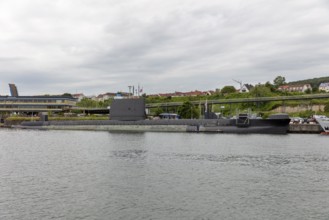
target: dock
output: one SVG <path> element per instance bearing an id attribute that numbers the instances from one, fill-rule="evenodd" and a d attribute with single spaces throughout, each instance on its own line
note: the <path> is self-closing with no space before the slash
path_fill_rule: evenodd
<path id="1" fill-rule="evenodd" d="M 147 131 L 170 132 L 182 132 L 219 133 L 223 133 L 223 131 L 219 130 L 216 126 L 212 126 L 201 122 L 204 120 L 193 120 L 195 121 L 181 119 L 183 120 L 159 120 L 152 123 L 149 121 L 135 122 L 133 126 L 123 122 L 114 122 L 104 120 L 88 121 L 49 121 L 45 122 L 39 121 L 34 122 L 28 121 L 7 121 L 0 127 L 10 128 L 43 129 L 76 130 L 97 130 L 110 131 L 114 130 L 127 131 L 129 130 L 134 131 Z M 319 134 L 324 131 L 319 124 L 311 123 L 301 123 L 295 124 L 291 123 L 293 124 L 289 124 L 288 133 L 313 134 Z M 201 126 L 197 126 L 198 123 Z"/>
<path id="2" fill-rule="evenodd" d="M 323 130 L 319 124 L 290 124 L 289 127 L 289 133 L 303 133 L 316 134 L 320 134 Z"/>

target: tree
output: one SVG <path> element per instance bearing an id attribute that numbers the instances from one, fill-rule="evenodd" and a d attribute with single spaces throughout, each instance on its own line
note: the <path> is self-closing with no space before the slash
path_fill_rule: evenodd
<path id="1" fill-rule="evenodd" d="M 61 96 L 68 97 L 72 97 L 72 94 L 68 93 L 65 93 Z"/>
<path id="2" fill-rule="evenodd" d="M 322 93 L 325 91 L 319 91 L 319 88 L 317 87 L 313 87 L 312 90 L 313 93 L 320 93 L 318 92 Z"/>
<path id="3" fill-rule="evenodd" d="M 77 106 L 82 107 L 90 108 L 94 108 L 98 107 L 99 103 L 98 102 L 93 100 L 89 98 L 84 98 L 79 102 L 78 101 Z"/>
<path id="4" fill-rule="evenodd" d="M 178 113 L 181 117 L 182 118 L 188 119 L 195 118 L 199 118 L 200 114 L 198 108 L 194 106 L 191 102 L 187 101 L 188 102 L 184 102 L 183 105 L 178 108 Z"/>
<path id="5" fill-rule="evenodd" d="M 312 92 L 313 91 L 309 88 L 304 92 L 307 94 L 311 94 Z"/>
<path id="6" fill-rule="evenodd" d="M 285 84 L 286 84 L 285 79 L 286 78 L 282 76 L 278 76 L 272 81 L 274 82 L 274 86 L 277 88 L 282 85 Z"/>
<path id="7" fill-rule="evenodd" d="M 272 95 L 271 91 L 270 87 L 269 89 L 266 85 L 256 85 L 255 87 L 251 89 L 250 94 L 255 97 L 268 97 Z"/>
<path id="8" fill-rule="evenodd" d="M 236 91 L 235 87 L 233 86 L 224 86 L 221 90 L 221 92 L 222 94 L 226 94 L 235 93 Z"/>
<path id="9" fill-rule="evenodd" d="M 271 91 L 272 92 L 276 91 L 275 90 L 273 83 L 272 85 L 268 80 L 265 84 L 265 87 L 269 88 Z"/>
<path id="10" fill-rule="evenodd" d="M 163 109 L 159 107 L 155 110 L 155 115 L 158 116 L 163 113 Z"/>
<path id="11" fill-rule="evenodd" d="M 106 108 L 110 106 L 111 106 L 111 105 L 113 101 L 113 99 L 106 99 L 108 100 L 104 100 L 103 105 L 103 106 L 100 107 Z"/>
<path id="12" fill-rule="evenodd" d="M 324 111 L 327 112 L 329 112 L 329 102 L 327 103 L 326 104 L 324 108 Z"/>

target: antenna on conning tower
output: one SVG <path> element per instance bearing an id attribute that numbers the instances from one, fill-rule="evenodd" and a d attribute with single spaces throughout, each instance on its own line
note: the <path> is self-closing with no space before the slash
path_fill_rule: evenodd
<path id="1" fill-rule="evenodd" d="M 237 80 L 233 79 L 232 80 L 234 81 L 238 83 L 239 83 L 240 87 L 240 91 L 241 91 L 243 86 L 242 81 Z"/>

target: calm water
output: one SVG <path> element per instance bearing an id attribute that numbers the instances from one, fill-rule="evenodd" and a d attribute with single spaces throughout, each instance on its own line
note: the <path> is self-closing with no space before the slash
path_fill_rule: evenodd
<path id="1" fill-rule="evenodd" d="M 0 219 L 159 219 L 329 219 L 329 137 L 317 135 L 245 135 L 166 133 L 117 133 L 97 132 L 0 130 Z"/>

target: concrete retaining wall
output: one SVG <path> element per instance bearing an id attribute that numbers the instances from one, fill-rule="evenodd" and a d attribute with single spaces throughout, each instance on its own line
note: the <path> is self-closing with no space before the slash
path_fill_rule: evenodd
<path id="1" fill-rule="evenodd" d="M 279 113 L 283 112 L 288 113 L 293 113 L 305 111 L 311 110 L 312 111 L 324 111 L 324 105 L 300 105 L 298 106 L 293 107 L 289 106 L 281 106 L 273 110 L 273 112 Z"/>
<path id="2" fill-rule="evenodd" d="M 290 124 L 289 129 L 289 133 L 317 133 L 317 134 L 322 132 L 323 131 L 320 125 L 316 124 Z"/>

